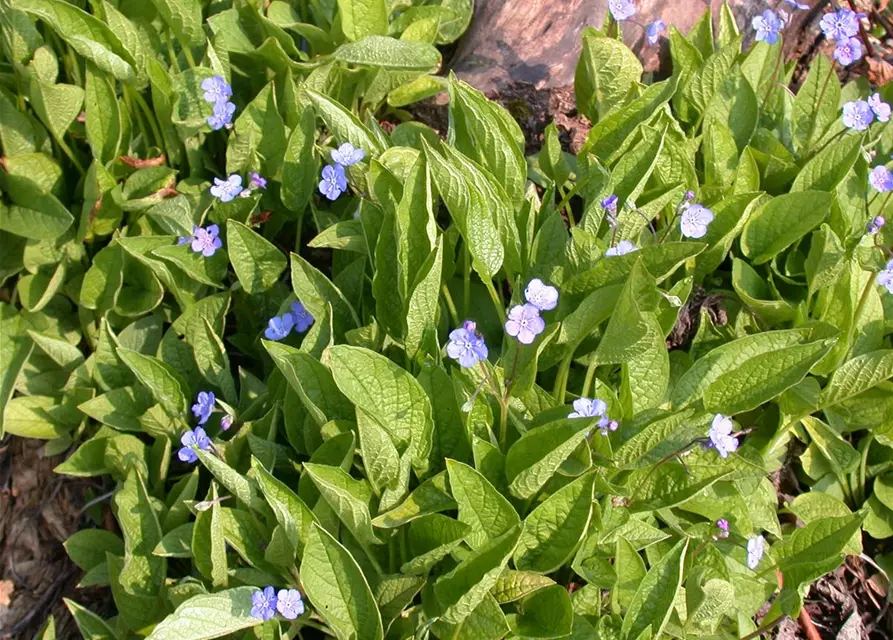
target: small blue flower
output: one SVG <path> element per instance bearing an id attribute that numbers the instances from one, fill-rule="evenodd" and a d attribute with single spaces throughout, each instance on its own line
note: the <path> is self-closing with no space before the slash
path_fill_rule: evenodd
<path id="1" fill-rule="evenodd" d="M 201 87 L 205 92 L 203 97 L 205 101 L 214 104 L 227 101 L 233 94 L 231 85 L 227 83 L 221 75 L 216 75 L 205 79 L 201 82 Z"/>
<path id="2" fill-rule="evenodd" d="M 256 172 L 251 172 L 250 177 L 249 188 L 254 189 L 266 189 L 267 185 L 267 180 L 261 176 Z"/>
<path id="3" fill-rule="evenodd" d="M 252 607 L 250 611 L 251 616 L 266 621 L 274 617 L 276 612 L 277 602 L 276 592 L 272 586 L 267 586 L 262 591 L 260 590 L 252 594 Z"/>
<path id="4" fill-rule="evenodd" d="M 276 604 L 276 609 L 285 619 L 294 620 L 305 613 L 305 608 L 300 591 L 296 589 L 280 589 L 277 595 Z"/>
<path id="5" fill-rule="evenodd" d="M 634 0 L 609 0 L 608 5 L 611 14 L 614 20 L 618 22 L 624 21 L 636 14 L 637 10 Z"/>
<path id="6" fill-rule="evenodd" d="M 181 245 L 190 244 L 193 240 L 194 239 L 194 235 L 192 236 L 188 236 L 178 237 L 177 241 L 177 245 Z M 198 227 L 194 227 L 194 229 L 196 228 Z"/>
<path id="7" fill-rule="evenodd" d="M 877 284 L 885 287 L 890 294 L 893 294 L 893 260 L 890 260 L 886 265 L 884 270 L 879 273 L 877 277 Z"/>
<path id="8" fill-rule="evenodd" d="M 647 40 L 652 46 L 658 42 L 660 35 L 666 31 L 667 27 L 666 23 L 662 19 L 658 19 L 646 26 L 646 34 Z"/>
<path id="9" fill-rule="evenodd" d="M 267 327 L 264 334 L 266 339 L 276 341 L 281 340 L 287 337 L 294 326 L 294 318 L 291 313 L 287 313 L 280 316 L 276 316 L 269 319 Z"/>
<path id="10" fill-rule="evenodd" d="M 291 314 L 293 321 L 295 330 L 300 333 L 306 332 L 314 322 L 314 318 L 313 317 L 300 301 L 295 301 L 290 306 Z"/>
<path id="11" fill-rule="evenodd" d="M 524 293 L 526 301 L 534 306 L 541 311 L 546 311 L 555 309 L 557 305 L 559 294 L 557 289 L 553 286 L 544 284 L 542 280 L 538 278 L 534 278 L 528 283 Z"/>
<path id="12" fill-rule="evenodd" d="M 224 203 L 229 202 L 242 192 L 242 177 L 237 174 L 232 174 L 225 180 L 214 177 L 214 184 L 210 189 L 210 193 Z"/>
<path id="13" fill-rule="evenodd" d="M 888 103 L 883 102 L 879 94 L 875 93 L 866 100 L 879 122 L 888 122 L 891 117 L 891 107 Z"/>
<path id="14" fill-rule="evenodd" d="M 850 37 L 839 40 L 834 52 L 833 56 L 842 66 L 847 66 L 862 58 L 863 53 L 861 41 L 856 37 Z"/>
<path id="15" fill-rule="evenodd" d="M 842 121 L 845 126 L 855 131 L 863 131 L 867 130 L 874 119 L 874 113 L 867 101 L 861 100 L 857 100 L 843 104 L 843 112 Z"/>
<path id="16" fill-rule="evenodd" d="M 783 28 L 784 24 L 780 17 L 772 10 L 766 9 L 761 15 L 755 16 L 752 20 L 752 25 L 756 32 L 756 41 L 764 41 L 770 45 L 774 44 L 778 41 L 779 33 Z"/>
<path id="17" fill-rule="evenodd" d="M 192 407 L 192 411 L 195 417 L 199 418 L 198 424 L 201 425 L 205 424 L 209 418 L 215 406 L 215 394 L 212 392 L 199 392 L 197 396 L 196 402 Z"/>
<path id="18" fill-rule="evenodd" d="M 336 200 L 341 194 L 347 190 L 347 181 L 343 166 L 339 164 L 328 165 L 323 168 L 321 174 L 322 179 L 319 183 L 319 191 L 331 201 Z"/>
<path id="19" fill-rule="evenodd" d="M 458 361 L 461 366 L 467 368 L 474 366 L 477 362 L 486 360 L 488 356 L 488 349 L 484 340 L 477 332 L 475 321 L 466 321 L 463 326 L 452 331 L 449 335 L 449 342 L 446 348 L 447 355 L 451 358 Z"/>
<path id="20" fill-rule="evenodd" d="M 622 240 L 617 245 L 606 250 L 605 255 L 607 257 L 625 255 L 637 251 L 637 247 L 631 242 L 627 240 Z"/>
<path id="21" fill-rule="evenodd" d="M 573 405 L 574 411 L 568 414 L 567 418 L 589 418 L 600 417 L 604 415 L 607 409 L 606 403 L 602 400 L 597 398 L 593 399 L 582 397 L 574 400 Z"/>
<path id="22" fill-rule="evenodd" d="M 507 321 L 505 323 L 505 328 L 506 332 L 509 336 L 516 337 L 521 344 L 531 344 L 536 338 L 545 328 L 545 323 L 539 314 L 539 309 L 533 305 L 528 303 L 523 305 L 516 305 L 509 310 Z"/>
<path id="23" fill-rule="evenodd" d="M 684 194 L 683 198 L 685 202 L 690 202 L 694 200 L 696 196 L 695 192 L 691 190 L 687 190 Z"/>
<path id="24" fill-rule="evenodd" d="M 613 194 L 601 200 L 600 205 L 601 207 L 611 214 L 616 214 L 617 210 L 618 196 Z"/>
<path id="25" fill-rule="evenodd" d="M 729 537 L 729 533 L 730 525 L 728 521 L 724 519 L 720 519 L 716 521 L 716 526 L 720 531 L 716 534 L 716 538 L 724 539 Z"/>
<path id="26" fill-rule="evenodd" d="M 345 142 L 336 149 L 331 151 L 331 158 L 334 163 L 345 167 L 353 165 L 361 161 L 365 158 L 365 153 L 363 149 L 354 147 L 351 143 Z"/>
<path id="27" fill-rule="evenodd" d="M 202 427 L 197 427 L 193 430 L 189 430 L 184 433 L 181 438 L 182 447 L 178 451 L 178 458 L 185 463 L 192 463 L 197 462 L 198 458 L 195 449 L 207 450 L 211 448 L 211 443 L 205 431 Z"/>
<path id="28" fill-rule="evenodd" d="M 208 125 L 215 131 L 225 127 L 231 123 L 236 107 L 234 103 L 225 101 L 215 103 L 212 111 L 212 115 L 207 118 Z"/>
<path id="29" fill-rule="evenodd" d="M 191 247 L 194 252 L 200 253 L 205 257 L 212 257 L 216 251 L 222 247 L 222 240 L 218 237 L 219 233 L 219 227 L 215 224 L 211 224 L 206 229 L 196 226 L 194 227 L 193 234 L 191 241 Z"/>
<path id="30" fill-rule="evenodd" d="M 801 10 L 806 10 L 810 9 L 809 5 L 799 2 L 795 0 L 784 0 L 787 4 L 796 9 Z"/>
<path id="31" fill-rule="evenodd" d="M 820 27 L 827 39 L 836 40 L 841 40 L 856 36 L 859 31 L 859 21 L 861 14 L 857 14 L 849 9 L 841 9 L 836 12 L 825 14 L 820 22 Z"/>
<path id="32" fill-rule="evenodd" d="M 739 444 L 737 439 L 732 434 L 734 427 L 732 420 L 728 417 L 721 414 L 716 414 L 708 431 L 709 447 L 716 449 L 722 459 L 726 459 L 730 453 L 736 452 Z"/>
<path id="33" fill-rule="evenodd" d="M 760 535 L 749 538 L 747 544 L 747 558 L 746 562 L 749 569 L 755 570 L 759 564 L 765 552 L 765 538 L 761 535 Z"/>
<path id="34" fill-rule="evenodd" d="M 232 415 L 226 414 L 221 418 L 220 423 L 221 430 L 228 431 L 231 427 L 233 423 L 234 419 Z"/>
<path id="35" fill-rule="evenodd" d="M 699 204 L 689 206 L 682 212 L 680 226 L 683 237 L 698 239 L 706 236 L 708 225 L 713 221 L 714 215 L 711 210 Z"/>
<path id="36" fill-rule="evenodd" d="M 878 234 L 883 226 L 885 225 L 886 221 L 884 216 L 876 216 L 868 223 L 866 231 L 868 234 L 873 236 Z"/>
<path id="37" fill-rule="evenodd" d="M 873 188 L 881 193 L 884 193 L 893 190 L 893 174 L 886 166 L 880 165 L 871 170 L 869 177 L 869 181 Z"/>
<path id="38" fill-rule="evenodd" d="M 612 432 L 617 430 L 619 426 L 618 422 L 610 419 L 605 415 L 600 418 L 597 424 L 598 427 L 602 436 L 608 436 L 609 432 Z"/>

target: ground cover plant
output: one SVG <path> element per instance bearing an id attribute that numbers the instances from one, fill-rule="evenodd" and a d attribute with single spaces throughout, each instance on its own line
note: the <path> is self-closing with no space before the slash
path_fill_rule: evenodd
<path id="1" fill-rule="evenodd" d="M 745 25 L 757 43 L 742 51 L 742 34 L 727 7 L 683 35 L 662 20 L 646 26 L 648 42 L 669 41 L 673 75 L 653 82 L 618 36 L 637 15 L 631 0 L 613 0 L 603 29 L 586 28 L 575 85 L 578 108 L 594 125 L 579 154 L 564 151 L 553 124 L 538 154 L 525 158 L 523 132 L 507 111 L 455 77 L 437 77 L 438 45 L 454 41 L 469 23 L 472 2 L 225 2 L 97 0 L 86 7 L 57 0 L 1 0 L 5 58 L 0 93 L 0 209 L 3 432 L 47 441 L 46 452 L 72 451 L 57 473 L 107 477 L 110 493 L 89 506 L 95 521 L 65 543 L 87 586 L 109 586 L 118 615 L 106 621 L 75 601 L 66 602 L 85 638 L 197 640 L 214 637 L 400 639 L 756 637 L 800 612 L 810 584 L 856 554 L 885 576 L 884 540 L 893 536 L 893 259 L 885 216 L 893 189 L 890 87 L 872 88 L 862 79 L 841 86 L 836 70 L 861 58 L 860 15 L 834 6 L 820 23 L 836 54 L 817 58 L 796 90 L 780 49 L 787 13 L 804 8 L 788 0 Z M 446 138 L 410 117 L 406 104 L 445 89 L 450 97 Z M 796 495 L 780 496 L 781 473 L 794 477 Z M 103 527 L 102 504 L 108 500 L 116 524 Z M 40 636 L 56 637 L 51 619 Z"/>

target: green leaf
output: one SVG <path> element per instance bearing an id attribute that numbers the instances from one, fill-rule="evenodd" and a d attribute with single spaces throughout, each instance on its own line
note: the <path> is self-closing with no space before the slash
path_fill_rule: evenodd
<path id="1" fill-rule="evenodd" d="M 792 114 L 794 143 L 803 156 L 812 149 L 813 144 L 821 140 L 828 127 L 839 118 L 841 99 L 841 88 L 834 66 L 825 55 L 818 55 L 810 66 L 807 77 L 793 101 L 793 109 Z"/>
<path id="2" fill-rule="evenodd" d="M 803 583 L 808 582 L 833 569 L 841 562 L 844 548 L 859 529 L 865 517 L 865 510 L 852 515 L 819 519 L 795 530 L 776 547 L 778 566 L 784 577 L 786 587 L 796 589 Z"/>
<path id="3" fill-rule="evenodd" d="M 158 544 L 153 551 L 154 556 L 167 557 L 188 558 L 192 557 L 192 549 L 193 523 L 185 523 L 166 534 Z"/>
<path id="4" fill-rule="evenodd" d="M 317 519 L 301 498 L 282 482 L 270 474 L 259 462 L 256 458 L 252 458 L 252 468 L 259 486 L 267 502 L 273 511 L 288 540 L 296 550 L 299 557 L 303 555 L 304 546 L 309 538 L 312 525 Z"/>
<path id="5" fill-rule="evenodd" d="M 588 27 L 583 32 L 583 50 L 576 68 L 574 86 L 578 109 L 594 122 L 609 112 L 623 105 L 631 95 L 631 90 L 639 81 L 643 72 L 642 66 L 637 56 L 619 40 L 605 36 Z"/>
<path id="6" fill-rule="evenodd" d="M 709 385 L 704 393 L 704 406 L 708 411 L 730 415 L 749 411 L 772 399 L 804 378 L 809 371 L 833 346 L 834 340 L 809 343 L 804 345 L 797 345 L 758 355 L 725 372 Z"/>
<path id="7" fill-rule="evenodd" d="M 382 543 L 373 532 L 369 507 L 373 494 L 368 482 L 353 479 L 342 468 L 324 465 L 305 463 L 303 468 L 313 481 L 322 496 L 353 536 L 363 545 L 376 545 Z"/>
<path id="8" fill-rule="evenodd" d="M 226 169 L 228 174 L 239 173 L 257 170 L 264 176 L 273 177 L 278 175 L 283 162 L 287 143 L 285 125 L 277 107 L 273 82 L 265 86 L 245 108 L 234 121 L 234 133 L 229 136 L 226 153 Z"/>
<path id="9" fill-rule="evenodd" d="M 869 389 L 893 376 L 893 350 L 883 349 L 860 355 L 849 360 L 835 370 L 828 384 L 822 392 L 821 399 L 821 406 L 830 406 L 844 401 Z"/>
<path id="10" fill-rule="evenodd" d="M 635 593 L 623 619 L 621 634 L 624 639 L 635 640 L 647 629 L 651 628 L 652 637 L 659 637 L 671 614 L 676 594 L 682 582 L 682 571 L 689 538 L 684 538 L 654 564 L 643 579 Z"/>
<path id="11" fill-rule="evenodd" d="M 251 616 L 252 595 L 257 592 L 257 587 L 245 586 L 210 594 L 201 594 L 191 598 L 176 608 L 174 612 L 155 627 L 147 639 L 154 640 L 204 640 L 221 637 L 263 623 L 257 618 Z"/>
<path id="12" fill-rule="evenodd" d="M 64 0 L 16 0 L 15 7 L 44 21 L 79 54 L 92 61 L 98 68 L 111 74 L 119 80 L 126 82 L 134 79 L 134 60 L 111 29 L 107 25 L 96 18 Z"/>
<path id="13" fill-rule="evenodd" d="M 586 438 L 588 433 L 595 428 L 594 420 L 569 418 L 555 421 L 530 430 L 511 446 L 506 456 L 505 471 L 510 493 L 522 499 L 528 499 L 534 496 L 552 477 L 563 463 Z"/>
<path id="14" fill-rule="evenodd" d="M 292 213 L 302 213 L 311 199 L 316 187 L 317 164 L 314 159 L 314 142 L 316 134 L 316 123 L 314 110 L 307 105 L 300 105 L 299 120 L 292 130 L 287 142 L 282 169 L 282 184 L 280 194 L 283 203 Z"/>
<path id="15" fill-rule="evenodd" d="M 457 503 L 449 493 L 447 489 L 447 475 L 445 471 L 430 478 L 421 484 L 397 507 L 376 517 L 373 521 L 373 525 L 380 528 L 395 528 L 426 515 L 457 508 Z"/>
<path id="16" fill-rule="evenodd" d="M 706 59 L 703 65 L 693 76 L 684 90 L 683 94 L 701 113 L 705 114 L 709 104 L 722 85 L 730 75 L 731 70 L 740 51 L 741 44 L 740 40 L 735 40 Z"/>
<path id="17" fill-rule="evenodd" d="M 67 598 L 63 598 L 65 604 L 75 621 L 82 635 L 85 640 L 117 640 L 118 636 L 104 620 L 81 605 Z"/>
<path id="18" fill-rule="evenodd" d="M 386 35 L 388 31 L 388 12 L 385 0 L 336 0 L 341 20 L 341 27 L 345 35 L 349 40 L 356 41 L 370 35 Z"/>
<path id="19" fill-rule="evenodd" d="M 189 386 L 176 369 L 163 361 L 120 346 L 116 351 L 117 356 L 126 364 L 137 378 L 152 394 L 172 418 L 179 418 L 185 415 L 187 408 L 186 392 Z"/>
<path id="20" fill-rule="evenodd" d="M 803 168 L 799 173 L 790 188 L 791 193 L 808 191 L 812 190 L 832 192 L 844 179 L 860 156 L 863 139 L 862 135 L 850 135 L 829 144 L 816 154 Z"/>
<path id="21" fill-rule="evenodd" d="M 430 44 L 414 40 L 401 40 L 380 35 L 368 35 L 358 41 L 341 45 L 333 54 L 335 59 L 346 64 L 376 67 L 406 71 L 414 71 L 427 72 L 435 70 L 441 63 L 440 52 Z"/>
<path id="22" fill-rule="evenodd" d="M 754 212 L 744 229 L 741 239 L 741 244 L 744 255 L 752 259 L 756 265 L 766 262 L 824 221 L 832 201 L 831 194 L 819 191 L 804 191 L 778 196 Z"/>
<path id="23" fill-rule="evenodd" d="M 218 251 L 210 257 L 206 257 L 199 253 L 193 251 L 189 245 L 172 245 L 159 246 L 153 250 L 151 254 L 180 269 L 190 278 L 200 283 L 220 289 L 227 272 L 227 254 L 223 251 Z"/>
<path id="24" fill-rule="evenodd" d="M 202 463 L 218 481 L 222 485 L 241 502 L 259 513 L 268 513 L 265 502 L 261 498 L 255 481 L 241 474 L 223 461 L 210 452 L 203 450 L 197 450 L 198 457 Z"/>
<path id="25" fill-rule="evenodd" d="M 376 418 L 360 407 L 356 408 L 357 429 L 359 436 L 360 449 L 367 478 L 378 495 L 384 487 L 395 489 L 399 478 L 400 462 L 400 456 L 388 433 L 378 422 Z"/>
<path id="26" fill-rule="evenodd" d="M 347 549 L 320 526 L 313 524 L 300 568 L 303 586 L 310 601 L 340 638 L 354 638 L 358 640 L 380 640 L 383 636 L 381 615 L 369 585 L 359 566 Z"/>
<path id="27" fill-rule="evenodd" d="M 715 124 L 721 124 L 727 126 L 733 135 L 738 150 L 742 150 L 748 143 L 756 130 L 759 118 L 759 109 L 757 96 L 750 84 L 739 71 L 725 77 L 710 100 L 704 113 L 704 130 Z M 739 47 L 737 42 L 732 46 Z"/>
<path id="28" fill-rule="evenodd" d="M 202 27 L 202 8 L 199 0 L 150 0 L 164 21 L 174 33 L 184 46 L 197 47 L 205 44 L 206 40 Z"/>
<path id="29" fill-rule="evenodd" d="M 115 159 L 121 142 L 122 128 L 121 117 L 114 86 L 103 73 L 99 71 L 91 64 L 87 64 L 85 91 L 85 121 L 87 136 L 94 158 L 105 164 Z M 124 141 L 125 147 L 128 141 Z"/>
<path id="30" fill-rule="evenodd" d="M 632 423 L 624 425 L 625 440 L 614 450 L 614 462 L 620 468 L 641 468 L 660 463 L 665 457 L 683 448 L 695 438 L 705 434 L 712 416 L 705 414 L 698 414 L 692 410 L 688 410 L 670 414 L 646 414 Z"/>
<path id="31" fill-rule="evenodd" d="M 424 574 L 460 545 L 471 530 L 469 525 L 440 514 L 430 514 L 412 521 L 409 526 L 407 537 L 410 560 L 404 563 L 401 568 L 401 572 L 416 575 Z"/>
<path id="32" fill-rule="evenodd" d="M 853 446 L 827 425 L 823 422 L 810 416 L 802 419 L 801 423 L 818 449 L 831 465 L 832 470 L 838 478 L 843 478 L 846 474 L 854 471 L 859 463 L 860 455 Z"/>
<path id="33" fill-rule="evenodd" d="M 565 586 L 556 584 L 538 590 L 520 600 L 517 605 L 519 611 L 516 615 L 509 618 L 509 624 L 513 632 L 522 637 L 529 638 L 557 638 L 568 637 L 572 631 L 574 616 L 570 594 Z"/>
<path id="34" fill-rule="evenodd" d="M 474 549 L 482 549 L 491 541 L 510 530 L 521 521 L 514 508 L 502 494 L 480 473 L 468 465 L 448 459 L 446 464 L 449 475 L 451 491 L 459 510 L 459 520 L 471 526 L 471 531 L 466 537 L 466 542 Z"/>
<path id="35" fill-rule="evenodd" d="M 647 305 L 647 295 L 656 290 L 654 279 L 644 269 L 643 262 L 637 261 L 618 300 L 598 347 L 593 357 L 601 364 L 623 364 L 643 354 L 657 339 L 653 333 L 660 329 L 655 322 L 654 313 L 643 312 L 639 305 Z M 608 256 L 605 261 L 615 259 Z"/>
<path id="36" fill-rule="evenodd" d="M 105 562 L 106 558 L 106 552 L 119 556 L 123 556 L 125 547 L 122 539 L 113 533 L 100 529 L 83 529 L 75 533 L 64 542 L 65 550 L 73 562 L 82 570 L 87 571 Z"/>
<path id="37" fill-rule="evenodd" d="M 291 253 L 291 268 L 292 286 L 297 297 L 314 318 L 324 318 L 329 304 L 333 312 L 333 324 L 336 334 L 341 335 L 348 330 L 355 328 L 360 324 L 355 311 L 339 288 L 330 281 L 325 275 L 296 253 Z"/>
<path id="38" fill-rule="evenodd" d="M 443 244 L 439 241 L 435 249 L 421 267 L 417 274 L 416 281 L 409 298 L 406 318 L 407 328 L 405 336 L 405 348 L 408 355 L 412 358 L 417 358 L 423 351 L 426 344 L 437 343 L 436 331 L 432 329 L 437 326 L 441 285 Z"/>
<path id="39" fill-rule="evenodd" d="M 557 570 L 569 560 L 588 528 L 592 514 L 593 504 L 594 474 L 587 473 L 554 493 L 533 510 L 525 519 L 523 531 L 513 556 L 515 567 L 520 570 L 541 573 L 550 573 Z"/>
<path id="40" fill-rule="evenodd" d="M 254 294 L 267 290 L 275 284 L 287 266 L 287 259 L 273 244 L 251 229 L 237 220 L 230 218 L 227 222 L 227 251 L 237 277 L 247 293 Z"/>
<path id="41" fill-rule="evenodd" d="M 350 142 L 354 147 L 364 149 L 368 157 L 377 156 L 385 150 L 370 130 L 351 112 L 329 97 L 308 88 L 306 92 L 311 99 L 317 112 L 325 123 L 330 132 L 339 143 Z M 350 2 L 383 2 L 383 0 L 346 0 Z"/>
<path id="42" fill-rule="evenodd" d="M 3 426 L 6 432 L 23 437 L 46 439 L 51 439 L 63 436 L 79 425 L 83 417 L 72 411 L 74 407 L 67 406 L 57 398 L 46 396 L 32 395 L 34 396 L 20 396 L 12 399 L 5 405 Z"/>

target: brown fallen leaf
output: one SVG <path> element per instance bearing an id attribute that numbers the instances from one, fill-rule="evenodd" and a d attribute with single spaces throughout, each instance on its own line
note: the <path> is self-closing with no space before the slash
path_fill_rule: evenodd
<path id="1" fill-rule="evenodd" d="M 154 158 L 141 159 L 131 156 L 122 155 L 119 159 L 124 163 L 134 168 L 141 168 L 161 166 L 165 164 L 167 155 L 163 154 Z"/>
<path id="2" fill-rule="evenodd" d="M 881 86 L 893 80 L 893 65 L 884 60 L 875 58 L 866 58 L 868 67 L 867 78 L 872 85 Z"/>

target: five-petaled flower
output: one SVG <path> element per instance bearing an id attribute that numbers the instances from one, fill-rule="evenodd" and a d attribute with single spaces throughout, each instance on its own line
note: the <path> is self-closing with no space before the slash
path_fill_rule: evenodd
<path id="1" fill-rule="evenodd" d="M 614 20 L 619 22 L 627 19 L 636 14 L 637 10 L 634 0 L 609 0 L 608 5 L 611 14 Z"/>
<path id="2" fill-rule="evenodd" d="M 540 316 L 538 308 L 532 304 L 528 303 L 521 305 L 516 305 L 509 310 L 507 321 L 505 323 L 505 329 L 507 334 L 512 337 L 516 337 L 521 344 L 531 344 L 535 339 L 545 328 L 545 322 Z"/>
<path id="3" fill-rule="evenodd" d="M 886 264 L 885 269 L 880 272 L 877 277 L 877 283 L 880 285 L 885 287 L 889 293 L 893 294 L 893 260 L 891 260 Z"/>
<path id="4" fill-rule="evenodd" d="M 258 172 L 252 172 L 250 175 L 249 188 L 254 189 L 266 189 L 267 185 L 267 180 L 261 176 Z"/>
<path id="5" fill-rule="evenodd" d="M 557 289 L 553 286 L 544 284 L 542 280 L 538 278 L 533 278 L 527 285 L 524 292 L 526 301 L 541 311 L 547 311 L 555 309 L 557 305 L 559 294 Z"/>
<path id="6" fill-rule="evenodd" d="M 212 115 L 207 118 L 208 125 L 215 131 L 227 126 L 232 120 L 236 107 L 232 102 L 218 102 L 213 105 Z"/>
<path id="7" fill-rule="evenodd" d="M 193 236 L 191 239 L 191 247 L 194 252 L 200 253 L 205 257 L 212 257 L 216 251 L 222 247 L 222 241 L 219 237 L 219 227 L 215 223 L 205 228 L 195 226 L 193 230 Z"/>
<path id="8" fill-rule="evenodd" d="M 869 181 L 872 187 L 879 192 L 884 193 L 893 190 L 893 174 L 885 165 L 880 165 L 873 168 L 869 175 Z"/>
<path id="9" fill-rule="evenodd" d="M 827 38 L 833 40 L 841 40 L 856 36 L 859 31 L 859 15 L 853 11 L 848 9 L 841 9 L 836 12 L 825 14 L 821 20 L 819 26 Z"/>
<path id="10" fill-rule="evenodd" d="M 886 221 L 884 216 L 876 216 L 871 220 L 870 220 L 867 226 L 866 231 L 868 234 L 873 236 L 878 234 L 883 226 L 885 225 Z"/>
<path id="11" fill-rule="evenodd" d="M 690 238 L 698 239 L 706 236 L 708 225 L 714 220 L 714 215 L 712 211 L 700 204 L 696 204 L 686 207 L 681 216 L 680 228 L 683 236 Z"/>
<path id="12" fill-rule="evenodd" d="M 708 431 L 709 447 L 716 449 L 722 459 L 727 458 L 729 454 L 735 452 L 738 447 L 738 440 L 732 434 L 734 427 L 732 420 L 728 417 L 721 414 L 716 414 Z"/>
<path id="13" fill-rule="evenodd" d="M 276 609 L 285 619 L 293 620 L 304 614 L 305 609 L 301 594 L 297 589 L 280 589 L 276 598 Z"/>
<path id="14" fill-rule="evenodd" d="M 765 9 L 761 15 L 755 16 L 752 20 L 752 26 L 756 32 L 756 41 L 764 41 L 770 45 L 775 44 L 778 40 L 779 34 L 784 26 L 784 22 L 775 12 L 770 9 Z"/>
<path id="15" fill-rule="evenodd" d="M 621 240 L 616 246 L 608 248 L 605 252 L 606 257 L 626 255 L 627 254 L 637 251 L 638 249 L 633 243 L 627 240 Z"/>
<path id="16" fill-rule="evenodd" d="M 192 407 L 192 411 L 195 417 L 199 418 L 198 424 L 201 425 L 205 424 L 209 418 L 214 408 L 216 399 L 214 392 L 205 392 L 203 391 L 198 393 L 195 404 Z"/>
<path id="17" fill-rule="evenodd" d="M 600 417 L 604 415 L 607 409 L 606 403 L 602 400 L 598 398 L 592 399 L 582 397 L 574 400 L 573 405 L 574 411 L 568 414 L 567 418 L 587 418 Z"/>
<path id="18" fill-rule="evenodd" d="M 746 562 L 749 569 L 755 570 L 759 564 L 765 552 L 765 539 L 761 534 L 748 539 L 746 551 L 747 551 L 747 557 Z"/>
<path id="19" fill-rule="evenodd" d="M 293 320 L 295 330 L 300 333 L 306 332 L 314 322 L 314 318 L 313 317 L 300 301 L 294 301 L 290 306 L 290 313 Z"/>
<path id="20" fill-rule="evenodd" d="M 365 158 L 365 153 L 363 149 L 354 147 L 350 142 L 345 142 L 336 149 L 332 150 L 330 155 L 333 162 L 338 165 L 345 167 L 353 165 L 361 161 Z"/>
<path id="21" fill-rule="evenodd" d="M 839 40 L 832 56 L 843 66 L 847 66 L 861 59 L 863 54 L 861 41 L 856 37 L 850 37 Z"/>
<path id="22" fill-rule="evenodd" d="M 345 174 L 344 167 L 338 163 L 334 165 L 326 165 L 322 170 L 319 185 L 319 191 L 327 198 L 332 201 L 336 200 L 341 194 L 347 190 L 347 180 Z"/>
<path id="23" fill-rule="evenodd" d="M 889 122 L 891 115 L 891 106 L 887 103 L 882 101 L 880 94 L 876 93 L 867 98 L 867 102 L 879 122 Z"/>
<path id="24" fill-rule="evenodd" d="M 462 327 L 452 330 L 449 335 L 449 341 L 446 348 L 447 355 L 451 358 L 458 361 L 461 366 L 467 368 L 472 367 L 480 361 L 486 360 L 488 356 L 488 350 L 484 338 L 476 331 L 476 323 L 472 321 L 465 321 Z"/>
<path id="25" fill-rule="evenodd" d="M 187 430 L 181 437 L 181 444 L 183 445 L 178 451 L 178 458 L 185 463 L 195 463 L 198 459 L 195 449 L 207 450 L 211 448 L 211 443 L 205 431 L 202 427 L 197 427 L 193 430 Z"/>
<path id="26" fill-rule="evenodd" d="M 280 316 L 274 316 L 268 320 L 268 325 L 264 333 L 266 339 L 276 341 L 286 338 L 290 333 L 294 325 L 294 319 L 291 313 L 287 313 Z"/>
<path id="27" fill-rule="evenodd" d="M 203 97 L 205 101 L 214 104 L 221 102 L 226 102 L 232 95 L 232 88 L 230 84 L 226 82 L 224 78 L 218 74 L 204 79 L 201 84 L 201 88 L 205 91 Z"/>
<path id="28" fill-rule="evenodd" d="M 277 599 L 275 589 L 271 586 L 266 586 L 263 590 L 259 590 L 252 594 L 252 606 L 250 612 L 251 616 L 265 621 L 269 620 L 275 616 L 277 605 Z"/>
<path id="29" fill-rule="evenodd" d="M 848 128 L 857 131 L 863 131 L 867 130 L 874 119 L 874 113 L 867 101 L 860 100 L 845 103 L 842 108 L 843 112 L 842 119 L 843 124 Z"/>
<path id="30" fill-rule="evenodd" d="M 614 194 L 604 197 L 600 202 L 600 206 L 604 209 L 611 214 L 616 214 L 617 210 L 618 196 Z"/>
<path id="31" fill-rule="evenodd" d="M 646 26 L 646 37 L 649 44 L 653 45 L 657 43 L 661 34 L 666 31 L 667 27 L 666 23 L 662 19 L 658 19 Z"/>
<path id="32" fill-rule="evenodd" d="M 222 202 L 228 202 L 234 199 L 243 190 L 242 183 L 242 177 L 237 174 L 232 174 L 225 180 L 214 177 L 214 184 L 210 189 L 211 194 Z"/>

